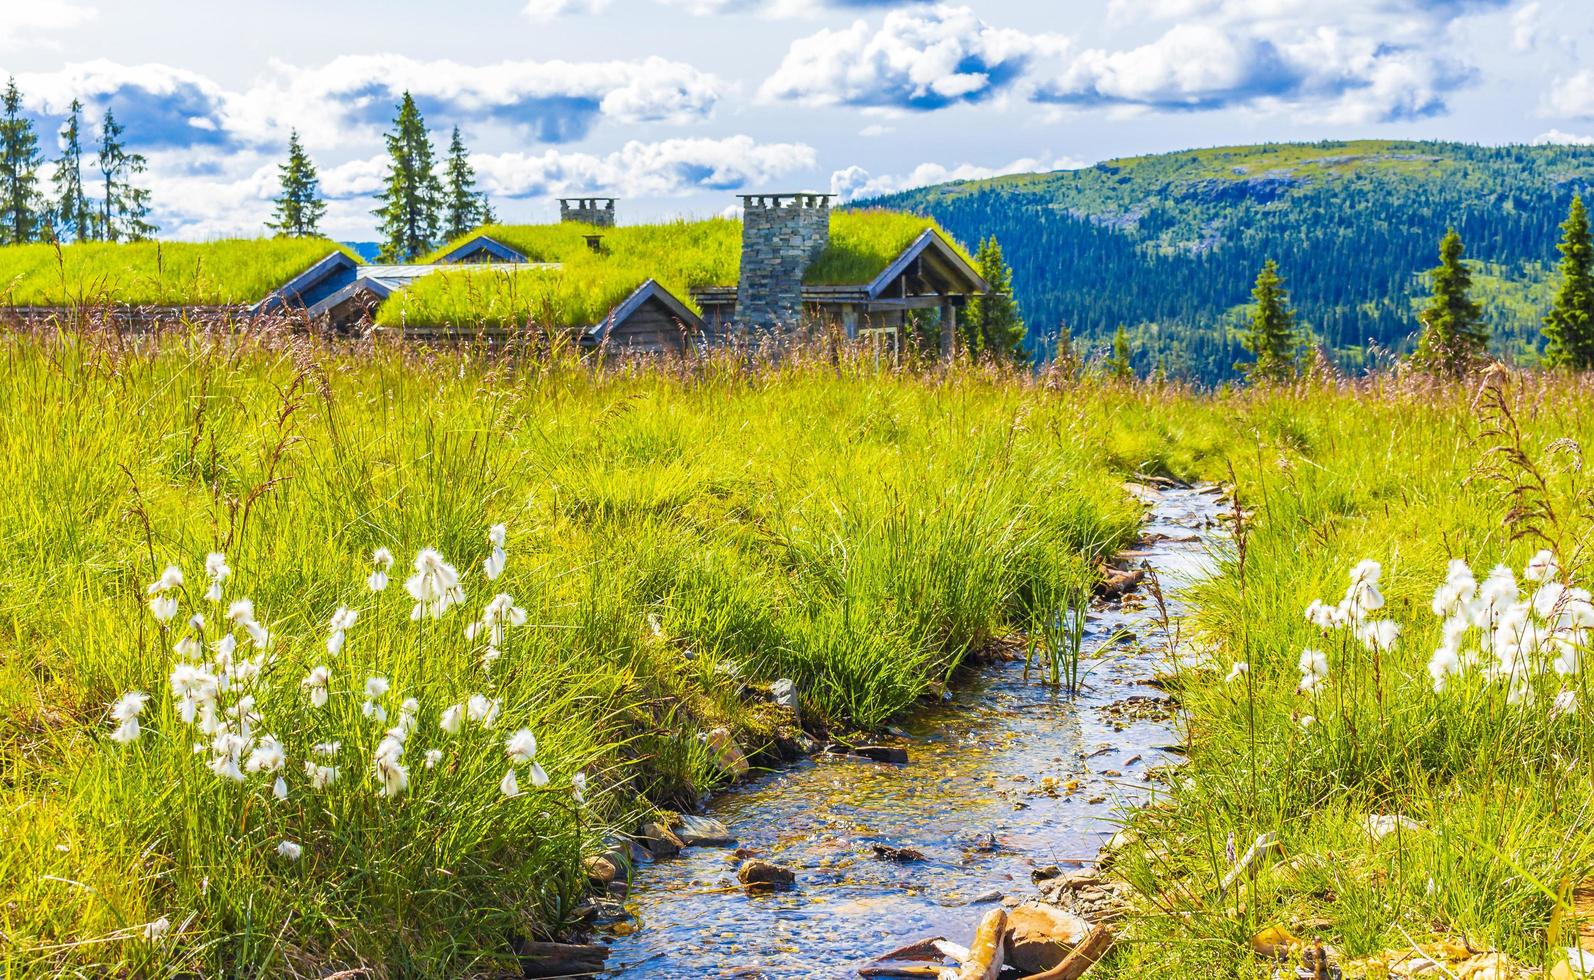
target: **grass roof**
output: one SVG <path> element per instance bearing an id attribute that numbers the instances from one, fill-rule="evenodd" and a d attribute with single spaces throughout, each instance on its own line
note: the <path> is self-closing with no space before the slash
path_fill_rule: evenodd
<path id="1" fill-rule="evenodd" d="M 53 306 L 114 304 L 178 306 L 248 304 L 259 300 L 332 252 L 347 249 L 326 239 L 261 238 L 220 240 L 206 243 L 163 242 L 111 243 L 96 242 L 66 245 L 32 244 L 0 247 L 0 306 Z"/>

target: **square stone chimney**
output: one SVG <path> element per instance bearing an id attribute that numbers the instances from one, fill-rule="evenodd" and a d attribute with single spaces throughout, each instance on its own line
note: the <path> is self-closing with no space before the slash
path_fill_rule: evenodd
<path id="1" fill-rule="evenodd" d="M 615 212 L 616 198 L 588 197 L 584 198 L 559 198 L 561 222 L 578 222 L 606 228 L 615 227 Z"/>
<path id="2" fill-rule="evenodd" d="M 742 195 L 743 213 L 742 250 L 735 319 L 743 329 L 796 330 L 803 314 L 802 285 L 805 273 L 829 244 L 831 194 L 797 193 Z"/>

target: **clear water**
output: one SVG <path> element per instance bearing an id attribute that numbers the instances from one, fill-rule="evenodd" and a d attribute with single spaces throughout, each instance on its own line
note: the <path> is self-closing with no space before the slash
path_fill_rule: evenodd
<path id="1" fill-rule="evenodd" d="M 951 703 L 919 712 L 902 724 L 911 762 L 901 766 L 823 757 L 748 782 L 715 798 L 704 812 L 729 826 L 743 846 L 798 873 L 794 891 L 752 896 L 735 886 L 736 859 L 729 848 L 692 848 L 643 869 L 627 905 L 637 920 L 628 934 L 611 936 L 610 968 L 625 978 L 730 977 L 813 978 L 849 976 L 884 951 L 937 934 L 965 943 L 997 893 L 1027 897 L 1034 891 L 1030 872 L 1038 866 L 1087 864 L 1118 827 L 1118 814 L 1149 796 L 1148 770 L 1180 758 L 1160 747 L 1181 741 L 1165 716 L 1112 708 L 1126 698 L 1162 694 L 1142 682 L 1155 672 L 1168 649 L 1153 604 L 1131 601 L 1092 612 L 1085 641 L 1093 671 L 1083 694 L 1072 702 L 1024 675 L 1022 663 L 995 663 L 964 682 Z M 1138 553 L 1156 572 L 1177 618 L 1177 590 L 1206 573 L 1218 498 L 1210 490 L 1170 489 L 1156 495 L 1146 532 L 1157 539 Z M 905 864 L 879 859 L 875 844 L 919 849 L 925 859 Z M 1121 628 L 1133 632 L 1135 640 L 1112 639 Z"/>

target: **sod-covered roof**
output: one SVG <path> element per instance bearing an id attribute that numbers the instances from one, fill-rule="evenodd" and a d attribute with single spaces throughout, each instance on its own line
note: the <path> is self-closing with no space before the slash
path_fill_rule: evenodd
<path id="1" fill-rule="evenodd" d="M 595 325 L 650 278 L 699 313 L 691 293 L 706 287 L 735 285 L 739 275 L 741 222 L 720 218 L 604 228 L 573 222 L 542 225 L 489 225 L 445 246 L 420 261 L 434 261 L 480 235 L 520 252 L 531 263 L 557 263 L 559 268 L 485 271 L 463 265 L 430 274 L 383 304 L 377 315 L 378 325 L 465 323 L 513 327 L 527 322 L 572 327 Z M 968 254 L 931 219 L 896 211 L 833 211 L 829 245 L 805 276 L 806 285 L 844 285 L 870 283 L 928 229 L 935 229 L 966 259 Z M 589 247 L 588 236 L 602 236 L 598 252 Z"/>
<path id="2" fill-rule="evenodd" d="M 0 247 L 0 305 L 13 307 L 118 304 L 145 306 L 221 306 L 254 303 L 343 246 L 325 239 L 262 238 L 221 240 L 205 243 L 165 242 L 108 243 L 98 242 L 65 245 L 33 244 Z"/>

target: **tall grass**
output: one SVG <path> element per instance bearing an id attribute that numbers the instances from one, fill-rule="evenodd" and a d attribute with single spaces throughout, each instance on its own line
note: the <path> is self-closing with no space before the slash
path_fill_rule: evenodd
<path id="1" fill-rule="evenodd" d="M 229 305 L 254 303 L 342 246 L 323 239 L 270 238 L 221 240 L 205 243 L 159 242 L 70 244 L 58 247 L 48 244 L 9 245 L 0 248 L 0 306 L 181 305 Z"/>
<path id="2" fill-rule="evenodd" d="M 0 519 L 7 560 L 0 572 L 0 760 L 7 846 L 0 850 L 0 955 L 10 976 L 198 973 L 312 975 L 363 965 L 389 975 L 463 975 L 513 968 L 512 938 L 558 934 L 587 889 L 580 861 L 653 806 L 685 806 L 724 779 L 698 737 L 723 726 L 755 755 L 792 730 L 760 685 L 793 677 L 810 723 L 844 731 L 889 719 L 996 635 L 1028 621 L 1036 597 L 1085 581 L 1094 560 L 1134 534 L 1137 515 L 1107 457 L 1146 463 L 1162 452 L 1148 401 L 1125 389 L 1060 393 L 990 368 L 923 376 L 876 372 L 862 360 L 796 357 L 758 374 L 733 359 L 594 370 L 573 360 L 318 342 L 269 333 L 245 336 L 168 333 L 150 338 L 15 334 L 3 340 L 0 448 L 9 466 Z M 202 612 L 208 663 L 227 610 L 204 598 L 208 553 L 226 554 L 223 603 L 247 596 L 272 637 L 259 684 L 253 739 L 268 731 L 287 746 L 287 764 L 230 781 L 210 770 L 214 748 L 183 721 L 167 680 Z M 402 583 L 418 550 L 431 546 L 462 571 L 463 603 L 440 618 L 412 622 Z M 499 591 L 527 611 L 489 670 L 464 628 Z M 402 756 L 410 785 L 386 797 L 372 757 L 410 697 L 416 701 Z M 536 734 L 545 787 L 519 767 L 520 796 L 502 794 L 506 737 L 522 725 Z M 501 702 L 498 725 L 450 736 L 439 728 L 446 708 L 474 692 Z M 109 706 L 130 689 L 149 693 L 136 742 L 117 744 Z M 318 791 L 301 770 L 308 744 L 338 740 L 339 781 Z M 172 563 L 186 574 L 169 624 L 152 618 L 147 587 Z M 503 576 L 485 581 L 489 524 L 507 525 Z M 342 651 L 328 654 L 329 623 L 340 606 L 359 611 Z M 370 676 L 387 679 L 384 723 L 362 713 Z M 387 591 L 366 586 L 379 547 L 398 556 Z M 327 706 L 317 708 L 302 683 L 317 664 L 329 667 Z M 285 839 L 303 848 L 297 861 L 277 852 Z"/>
<path id="3" fill-rule="evenodd" d="M 1167 806 L 1148 810 L 1134 821 L 1141 843 L 1122 854 L 1119 866 L 1143 892 L 1143 915 L 1108 975 L 1266 975 L 1275 967 L 1253 954 L 1248 939 L 1268 926 L 1332 944 L 1347 967 L 1390 950 L 1499 949 L 1528 967 L 1548 967 L 1577 934 L 1567 894 L 1594 871 L 1593 788 L 1586 756 L 1593 735 L 1583 671 L 1565 679 L 1540 663 L 1528 695 L 1509 682 L 1485 680 L 1490 653 L 1437 690 L 1428 666 L 1441 642 L 1441 620 L 1428 608 L 1452 558 L 1468 561 L 1480 582 L 1496 562 L 1517 570 L 1539 549 L 1555 547 L 1569 580 L 1586 585 L 1590 513 L 1577 449 L 1594 438 L 1588 381 L 1560 376 L 1493 377 L 1450 388 L 1377 382 L 1346 388 L 1312 386 L 1229 398 L 1239 495 L 1252 513 L 1243 546 L 1195 596 L 1198 664 L 1186 660 L 1177 680 L 1194 747 Z M 1372 616 L 1401 624 L 1398 641 L 1373 644 L 1344 629 L 1321 630 L 1303 615 L 1312 599 L 1334 603 L 1350 583 L 1346 573 L 1364 558 L 1381 563 L 1384 607 Z M 1239 851 L 1264 832 L 1280 836 L 1286 861 L 1263 866 L 1236 891 L 1216 887 Z M 1303 649 L 1320 649 L 1329 665 L 1324 681 L 1303 684 Z M 1479 413 L 1498 393 L 1520 429 Z M 1579 699 L 1572 713 L 1551 703 L 1563 687 Z"/>

